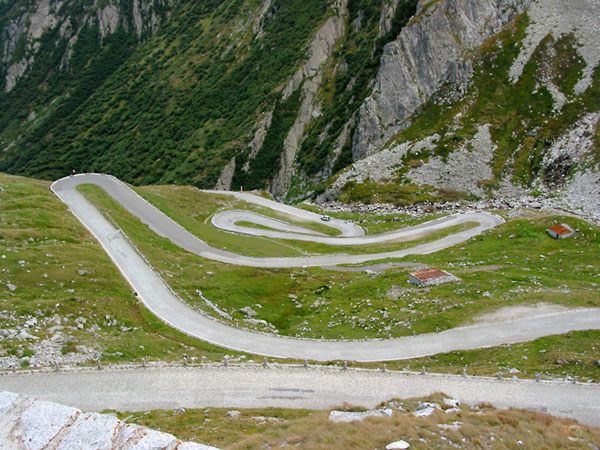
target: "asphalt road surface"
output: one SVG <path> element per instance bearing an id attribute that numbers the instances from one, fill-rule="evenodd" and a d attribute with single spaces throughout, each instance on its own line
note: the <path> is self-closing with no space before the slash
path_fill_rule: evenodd
<path id="1" fill-rule="evenodd" d="M 333 369 L 228 367 L 213 368 L 153 368 L 129 370 L 113 370 L 5 375 L 0 376 L 0 389 L 31 395 L 47 400 L 68 404 L 86 410 L 114 409 L 124 411 L 136 411 L 159 409 L 216 407 L 233 408 L 256 408 L 273 407 L 323 409 L 341 405 L 345 402 L 371 408 L 386 400 L 428 395 L 439 391 L 468 404 L 489 403 L 501 408 L 516 407 L 541 411 L 560 416 L 571 417 L 591 425 L 600 426 L 600 390 L 597 385 L 539 382 L 528 380 L 496 380 L 491 378 L 409 374 Z"/>
<path id="2" fill-rule="evenodd" d="M 504 222 L 500 217 L 488 213 L 476 212 L 471 212 L 456 214 L 427 222 L 414 226 L 375 235 L 353 237 L 345 236 L 336 237 L 326 236 L 321 233 L 317 234 L 313 231 L 292 226 L 282 221 L 272 219 L 250 211 L 230 210 L 232 211 L 224 211 L 214 215 L 211 220 L 212 225 L 223 230 L 241 234 L 270 237 L 271 238 L 307 241 L 337 246 L 351 246 L 392 242 L 403 242 L 422 238 L 433 232 L 456 225 L 464 224 L 470 222 L 479 224 L 477 234 Z M 279 230 L 269 230 L 240 225 L 237 222 L 250 222 Z"/>

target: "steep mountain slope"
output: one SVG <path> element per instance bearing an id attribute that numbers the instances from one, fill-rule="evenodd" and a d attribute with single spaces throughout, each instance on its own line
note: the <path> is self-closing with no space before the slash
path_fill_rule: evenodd
<path id="1" fill-rule="evenodd" d="M 0 170 L 54 179 L 74 169 L 110 172 L 131 183 L 190 183 L 199 186 L 238 189 L 268 188 L 278 198 L 290 201 L 315 194 L 318 199 L 381 200 L 404 204 L 427 200 L 485 197 L 491 195 L 556 194 L 593 207 L 592 197 L 599 193 L 598 80 L 600 3 L 596 0 L 576 0 L 567 4 L 556 0 L 322 0 L 294 1 L 272 0 L 173 1 L 108 0 L 80 6 L 68 1 L 31 0 L 2 3 L 1 15 L 3 59 L 0 69 L 4 91 L 0 96 Z M 353 166 L 335 178 L 331 177 L 353 162 Z"/>
<path id="2" fill-rule="evenodd" d="M 404 30 L 397 41 L 387 47 L 378 77 L 379 83 L 361 108 L 360 121 L 353 148 L 356 159 L 364 157 L 336 179 L 322 198 L 336 197 L 342 193 L 343 200 L 388 201 L 402 204 L 438 198 L 470 198 L 502 195 L 511 198 L 528 194 L 540 197 L 559 197 L 549 203 L 565 205 L 573 209 L 585 209 L 590 216 L 600 218 L 600 170 L 599 110 L 600 106 L 599 32 L 600 2 L 581 0 L 567 4 L 553 0 L 532 3 L 500 32 L 470 50 L 468 45 L 461 45 L 463 55 L 457 60 L 453 57 L 445 62 L 433 89 L 427 84 L 428 76 L 412 77 L 416 81 L 403 83 L 415 90 L 403 90 L 392 84 L 402 76 L 385 76 L 390 73 L 421 73 L 424 66 L 431 72 L 431 65 L 415 64 L 410 56 L 423 41 L 415 38 L 414 33 L 428 35 L 448 29 L 446 40 L 439 38 L 434 42 L 465 42 L 447 26 L 457 16 L 451 2 L 436 2 L 426 11 L 430 15 Z M 444 56 L 452 53 L 444 45 Z M 440 50 L 434 47 L 427 54 Z"/>

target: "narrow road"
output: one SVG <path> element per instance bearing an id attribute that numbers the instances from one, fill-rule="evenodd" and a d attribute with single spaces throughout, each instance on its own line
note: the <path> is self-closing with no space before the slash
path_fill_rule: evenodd
<path id="1" fill-rule="evenodd" d="M 541 411 L 555 415 L 569 417 L 591 425 L 600 426 L 600 390 L 597 385 L 591 385 L 543 382 L 537 383 L 532 380 L 498 380 L 489 378 L 436 375 L 423 375 L 338 369 L 237 367 L 230 366 L 210 368 L 148 368 L 144 369 L 0 375 L 0 389 L 26 394 L 88 410 L 116 409 L 122 411 L 138 411 L 158 409 L 217 407 L 236 408 L 256 408 L 273 407 L 323 409 L 341 405 L 345 402 L 371 408 L 386 400 L 428 395 L 437 392 L 442 392 L 467 404 L 490 403 L 501 408 L 516 407 Z"/>
<path id="2" fill-rule="evenodd" d="M 227 348 L 267 356 L 325 361 L 332 360 L 380 361 L 413 358 L 457 350 L 464 350 L 525 341 L 570 331 L 600 328 L 600 309 L 578 309 L 531 315 L 490 323 L 481 323 L 452 329 L 439 333 L 432 333 L 386 340 L 364 341 L 327 341 L 298 339 L 258 333 L 231 327 L 211 319 L 188 307 L 176 296 L 123 235 L 103 217 L 99 211 L 76 190 L 77 185 L 87 183 L 97 184 L 156 232 L 184 248 L 205 257 L 250 265 L 266 263 L 269 267 L 283 260 L 281 267 L 289 267 L 290 260 L 299 260 L 314 264 L 318 261 L 329 261 L 328 264 L 349 263 L 350 256 L 333 255 L 302 258 L 251 258 L 214 249 L 191 234 L 155 208 L 114 177 L 104 175 L 91 174 L 69 177 L 56 182 L 51 186 L 57 196 L 67 204 L 71 210 L 96 238 L 150 311 L 167 324 L 191 336 Z M 460 242 L 467 238 L 462 232 L 419 247 L 428 252 L 449 245 L 454 237 Z M 492 223 L 484 222 L 479 228 L 487 229 Z M 473 227 L 467 233 L 475 232 Z"/>

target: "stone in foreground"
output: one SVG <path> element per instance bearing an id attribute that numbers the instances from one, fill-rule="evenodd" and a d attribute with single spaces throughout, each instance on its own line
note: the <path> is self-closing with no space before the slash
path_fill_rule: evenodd
<path id="1" fill-rule="evenodd" d="M 410 444 L 403 440 L 399 440 L 401 441 L 396 441 L 391 443 L 386 446 L 386 450 L 399 450 L 397 449 L 404 450 L 410 448 Z"/>
<path id="2" fill-rule="evenodd" d="M 94 413 L 86 413 L 74 408 L 5 391 L 0 391 L 0 449 L 23 450 L 65 449 L 134 450 L 150 449 L 157 450 L 219 450 L 214 447 L 190 442 L 182 442 L 170 434 L 151 430 L 141 426 L 126 423 L 110 415 Z"/>
<path id="3" fill-rule="evenodd" d="M 455 276 L 442 270 L 435 268 L 428 268 L 412 272 L 409 275 L 409 282 L 417 286 L 422 286 L 433 285 L 460 280 Z"/>

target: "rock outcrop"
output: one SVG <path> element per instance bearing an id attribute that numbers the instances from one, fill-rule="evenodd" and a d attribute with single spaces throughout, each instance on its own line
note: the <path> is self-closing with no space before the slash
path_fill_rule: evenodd
<path id="1" fill-rule="evenodd" d="M 315 97 L 322 82 L 322 68 L 331 57 L 335 43 L 345 32 L 344 16 L 346 11 L 347 0 L 338 0 L 338 14 L 330 17 L 317 33 L 311 45 L 308 61 L 294 75 L 286 87 L 283 96 L 284 100 L 302 85 L 302 102 L 295 121 L 284 142 L 284 148 L 280 168 L 272 183 L 271 191 L 277 197 L 282 197 L 289 191 L 294 171 L 294 165 L 296 161 L 296 155 L 304 137 L 305 127 L 313 117 L 318 117 L 321 113 L 319 104 Z"/>
<path id="2" fill-rule="evenodd" d="M 570 4 L 566 4 L 560 0 L 545 0 L 533 2 L 527 12 L 530 19 L 530 23 L 519 55 L 509 71 L 512 81 L 516 82 L 521 75 L 524 67 L 543 38 L 550 34 L 559 39 L 560 35 L 574 34 L 579 45 L 578 51 L 586 63 L 583 71 L 583 75 L 575 86 L 574 90 L 576 94 L 580 94 L 586 90 L 591 83 L 593 69 L 600 63 L 600 28 L 598 24 L 600 20 L 600 2 L 596 0 L 578 0 Z"/>
<path id="3" fill-rule="evenodd" d="M 419 167 L 410 170 L 405 176 L 418 185 L 429 185 L 461 191 L 480 196 L 486 194 L 479 183 L 493 178 L 491 164 L 496 146 L 492 140 L 489 129 L 489 123 L 479 127 L 474 137 L 449 155 L 446 160 L 438 156 L 429 158 L 427 162 Z"/>
<path id="4" fill-rule="evenodd" d="M 407 119 L 423 105 L 439 87 L 444 78 L 460 79 L 462 75 L 459 70 L 463 66 L 456 63 L 461 61 L 485 40 L 496 33 L 509 21 L 529 5 L 530 0 L 447 0 L 439 2 L 431 2 L 428 7 L 422 7 L 421 11 L 401 33 L 397 40 L 386 45 L 372 93 L 361 106 L 352 149 L 354 160 L 361 159 L 380 150 L 388 139 L 407 126 Z"/>
<path id="5" fill-rule="evenodd" d="M 446 0 L 420 6 L 419 13 L 401 33 L 399 39 L 386 47 L 374 92 L 361 107 L 358 127 L 354 136 L 354 157 L 358 160 L 336 178 L 318 200 L 329 201 L 355 185 L 349 183 L 394 181 L 400 184 L 413 184 L 425 189 L 443 188 L 463 192 L 483 198 L 491 193 L 508 204 L 535 192 L 537 203 L 546 207 L 563 207 L 595 220 L 600 219 L 600 167 L 597 156 L 600 115 L 592 100 L 594 95 L 593 74 L 600 62 L 600 29 L 593 25 L 600 19 L 600 3 L 596 0 L 579 0 L 566 4 L 557 0 L 531 1 L 483 1 L 476 4 L 468 0 Z M 525 130 L 511 132 L 508 144 L 496 116 L 504 113 L 493 104 L 489 105 L 488 118 L 469 114 L 470 108 L 479 102 L 483 87 L 472 74 L 482 69 L 482 54 L 495 58 L 503 48 L 504 38 L 494 41 L 489 48 L 477 45 L 500 29 L 504 23 L 522 10 L 527 14 L 513 22 L 510 35 L 515 37 L 519 28 L 519 50 L 501 70 L 516 89 L 526 87 L 533 100 L 539 91 L 553 102 L 540 107 L 529 106 L 529 113 L 513 110 Z M 446 115 L 443 126 L 422 133 L 419 141 L 408 141 L 400 132 L 431 105 L 444 105 L 440 111 L 452 111 L 451 122 Z M 577 75 L 565 86 L 563 74 L 557 71 L 555 57 L 560 50 L 571 59 L 572 69 Z M 509 148 L 510 153 L 502 170 L 497 170 L 503 154 Z M 579 116 L 565 114 L 568 108 L 582 108 Z M 572 49 L 567 43 L 562 49 L 556 42 L 574 42 Z M 554 120 L 555 129 L 544 128 Z M 446 105 L 459 105 L 454 109 L 444 109 Z M 523 70 L 531 62 L 529 72 Z"/>
<path id="6" fill-rule="evenodd" d="M 235 158 L 232 158 L 228 164 L 224 167 L 219 178 L 216 183 L 214 188 L 217 190 L 230 190 L 234 174 L 236 165 Z"/>
<path id="7" fill-rule="evenodd" d="M 42 450 L 46 449 L 59 450 L 82 449 L 92 448 L 100 450 L 140 450 L 144 449 L 167 450 L 219 450 L 214 447 L 190 442 L 182 442 L 170 434 L 152 430 L 141 426 L 128 424 L 110 415 L 95 413 L 86 413 L 74 408 L 5 391 L 0 391 L 0 448 L 15 450 Z"/>

